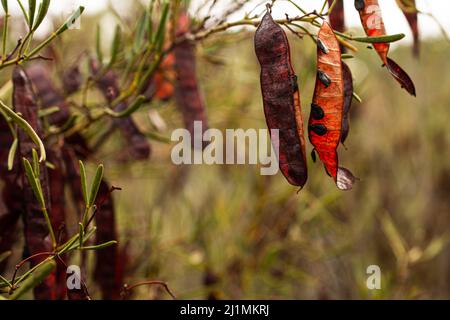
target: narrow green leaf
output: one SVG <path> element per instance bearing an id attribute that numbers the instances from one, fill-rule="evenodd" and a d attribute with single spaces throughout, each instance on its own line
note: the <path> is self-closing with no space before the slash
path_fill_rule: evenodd
<path id="1" fill-rule="evenodd" d="M 146 28 L 148 20 L 148 11 L 146 10 L 145 12 L 140 18 L 138 22 L 136 35 L 135 36 L 133 49 L 137 54 L 142 47 L 145 36 L 145 34 L 147 30 Z"/>
<path id="2" fill-rule="evenodd" d="M 34 174 L 32 167 L 29 161 L 25 158 L 23 158 L 23 164 L 27 178 L 28 181 L 38 201 L 41 208 L 45 208 L 45 203 L 42 191 L 39 180 L 37 180 L 35 175 Z"/>
<path id="3" fill-rule="evenodd" d="M 109 66 L 110 68 L 116 62 L 118 54 L 120 49 L 121 41 L 121 29 L 119 25 L 117 25 L 115 29 L 115 32 L 112 45 L 111 48 L 111 52 Z"/>
<path id="4" fill-rule="evenodd" d="M 117 241 L 113 240 L 114 241 L 109 241 L 102 244 L 91 246 L 82 247 L 81 249 L 84 250 L 97 250 L 106 248 L 113 245 L 117 244 Z"/>
<path id="5" fill-rule="evenodd" d="M 349 37 L 348 39 L 359 42 L 366 43 L 389 43 L 398 41 L 404 38 L 406 34 L 395 34 L 393 35 L 378 36 L 372 37 Z"/>
<path id="6" fill-rule="evenodd" d="M 18 145 L 18 140 L 19 139 L 15 138 L 10 148 L 8 156 L 8 169 L 10 172 L 13 168 L 14 164 L 14 160 L 16 152 Z"/>
<path id="7" fill-rule="evenodd" d="M 1 3 L 3 8 L 5 12 L 5 14 L 8 14 L 9 12 L 8 4 L 8 0 L 1 0 Z"/>
<path id="8" fill-rule="evenodd" d="M 106 112 L 110 115 L 114 117 L 121 118 L 130 116 L 132 114 L 141 107 L 146 100 L 146 96 L 141 95 L 136 98 L 136 99 L 128 108 L 120 112 L 116 112 L 108 108 L 106 108 Z"/>
<path id="9" fill-rule="evenodd" d="M 36 20 L 36 21 L 33 27 L 33 31 L 36 31 L 42 23 L 46 16 L 48 12 L 50 4 L 50 0 L 43 0 L 40 4 L 39 6 L 38 13 Z"/>
<path id="10" fill-rule="evenodd" d="M 102 181 L 104 168 L 102 164 L 100 164 L 97 169 L 96 172 L 94 179 L 91 186 L 88 203 L 88 206 L 91 207 L 95 202 L 100 185 L 101 181 Z"/>
<path id="11" fill-rule="evenodd" d="M 98 61 L 102 64 L 103 62 L 103 55 L 101 45 L 101 28 L 99 24 L 97 24 L 96 31 L 96 52 Z"/>
<path id="12" fill-rule="evenodd" d="M 87 191 L 87 187 L 86 174 L 85 167 L 82 161 L 80 160 L 79 159 L 80 175 L 81 179 L 81 183 L 83 198 L 85 202 L 86 206 L 88 204 Z"/>
<path id="13" fill-rule="evenodd" d="M 83 246 L 83 242 L 84 228 L 82 223 L 80 221 L 79 223 L 79 247 L 81 248 Z"/>
<path id="14" fill-rule="evenodd" d="M 31 290 L 42 282 L 56 267 L 56 262 L 53 260 L 48 260 L 38 267 L 35 271 L 30 274 L 26 280 L 24 280 L 20 287 L 14 291 L 14 292 L 9 298 L 12 300 L 16 300 L 23 296 L 26 293 Z"/>
<path id="15" fill-rule="evenodd" d="M 34 173 L 37 179 L 40 177 L 40 169 L 38 157 L 37 151 L 33 148 L 32 151 L 33 167 Z"/>
<path id="16" fill-rule="evenodd" d="M 40 162 L 45 161 L 46 157 L 46 155 L 45 148 L 43 143 L 37 134 L 31 126 L 26 121 L 7 106 L 1 101 L 0 102 L 0 108 L 7 116 L 11 118 L 13 122 L 14 122 L 24 130 L 37 146 L 39 146 L 40 154 Z"/>
<path id="17" fill-rule="evenodd" d="M 27 24 L 30 28 L 31 30 L 29 18 L 27 13 L 25 9 L 25 8 L 20 0 L 17 0 L 17 1 L 22 12 Z"/>
<path id="18" fill-rule="evenodd" d="M 33 30 L 33 26 L 35 17 L 36 9 L 36 0 L 28 0 L 28 8 L 29 24 L 30 30 Z"/>
<path id="19" fill-rule="evenodd" d="M 80 6 L 66 21 L 55 33 L 57 35 L 59 35 L 69 29 L 70 26 L 74 24 L 79 17 L 80 17 L 83 12 L 85 8 L 86 7 Z"/>
<path id="20" fill-rule="evenodd" d="M 155 35 L 154 41 L 156 50 L 156 52 L 160 52 L 162 47 L 164 43 L 166 26 L 166 22 L 168 17 L 169 9 L 169 3 L 165 2 L 163 6 L 160 22 L 157 31 Z"/>
<path id="21" fill-rule="evenodd" d="M 38 112 L 38 116 L 41 118 L 43 118 L 58 112 L 60 111 L 60 108 L 56 106 L 52 107 L 51 107 L 39 110 Z"/>

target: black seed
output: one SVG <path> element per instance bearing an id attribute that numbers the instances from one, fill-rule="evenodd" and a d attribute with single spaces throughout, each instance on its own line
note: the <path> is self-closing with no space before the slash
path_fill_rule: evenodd
<path id="1" fill-rule="evenodd" d="M 331 82 L 331 80 L 326 73 L 320 70 L 318 70 L 317 74 L 319 79 L 326 88 L 328 88 L 330 86 Z"/>
<path id="2" fill-rule="evenodd" d="M 292 79 L 291 77 L 292 81 L 292 86 L 294 90 L 294 92 L 298 91 L 299 87 L 298 89 L 298 77 L 295 75 L 293 75 Z"/>
<path id="3" fill-rule="evenodd" d="M 311 152 L 311 157 L 313 162 L 315 163 L 316 161 L 316 153 L 314 148 Z"/>
<path id="4" fill-rule="evenodd" d="M 314 104 L 311 104 L 311 115 L 315 120 L 319 120 L 323 119 L 325 114 L 324 113 L 323 109 L 318 105 Z"/>
<path id="5" fill-rule="evenodd" d="M 360 11 L 364 9 L 365 7 L 365 1 L 363 0 L 355 0 L 355 3 L 354 3 L 356 10 Z"/>
<path id="6" fill-rule="evenodd" d="M 317 40 L 317 45 L 320 50 L 325 54 L 328 54 L 329 53 L 329 49 L 327 47 L 319 37 Z"/>
<path id="7" fill-rule="evenodd" d="M 322 136 L 326 134 L 327 132 L 327 128 L 322 124 L 312 124 L 310 125 L 309 126 L 309 130 L 314 132 L 316 134 L 320 136 Z"/>

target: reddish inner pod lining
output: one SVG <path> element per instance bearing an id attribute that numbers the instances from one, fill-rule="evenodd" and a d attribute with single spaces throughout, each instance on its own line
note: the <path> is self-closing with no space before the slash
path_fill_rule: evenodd
<path id="1" fill-rule="evenodd" d="M 338 41 L 332 29 L 328 23 L 324 21 L 318 36 L 317 63 L 317 76 L 315 89 L 308 128 L 309 130 L 309 138 L 324 165 L 327 172 L 335 181 L 339 189 L 348 190 L 352 188 L 354 178 L 350 171 L 344 168 L 339 168 L 337 150 L 341 139 L 343 112 L 344 114 L 344 92 L 343 69 L 341 59 L 341 52 Z"/>

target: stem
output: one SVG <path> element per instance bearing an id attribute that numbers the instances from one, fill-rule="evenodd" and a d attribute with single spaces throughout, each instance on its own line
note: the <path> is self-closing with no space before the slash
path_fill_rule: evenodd
<path id="1" fill-rule="evenodd" d="M 57 241 L 55 235 L 51 222 L 47 209 L 44 207 L 42 209 L 46 222 L 48 226 L 49 231 L 52 241 L 53 249 L 56 249 L 57 245 Z"/>
<path id="2" fill-rule="evenodd" d="M 10 15 L 7 13 L 6 12 L 5 16 L 3 32 L 2 45 L 2 64 L 5 60 L 6 52 L 6 45 L 8 29 L 8 23 Z"/>

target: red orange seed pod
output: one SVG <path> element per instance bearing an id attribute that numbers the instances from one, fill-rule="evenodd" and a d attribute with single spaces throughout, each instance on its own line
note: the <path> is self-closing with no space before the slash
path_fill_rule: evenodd
<path id="1" fill-rule="evenodd" d="M 385 27 L 380 8 L 377 0 L 355 0 L 355 8 L 358 10 L 363 27 L 368 36 L 382 36 L 386 35 Z M 397 64 L 387 56 L 389 51 L 390 45 L 389 43 L 372 43 L 375 49 L 386 67 L 391 74 L 407 92 L 414 96 L 416 95 L 415 85 L 407 73 Z"/>
<path id="2" fill-rule="evenodd" d="M 318 34 L 317 65 L 317 76 L 313 100 L 311 107 L 311 113 L 308 126 L 309 138 L 325 167 L 327 172 L 335 181 L 339 189 L 344 190 L 350 190 L 354 181 L 353 175 L 346 169 L 338 167 L 338 158 L 337 149 L 341 140 L 342 121 L 344 109 L 344 86 L 340 47 L 337 39 L 328 23 L 325 20 Z"/>
<path id="3" fill-rule="evenodd" d="M 255 51 L 261 66 L 261 73 L 260 77 L 264 108 L 267 125 L 270 130 L 279 129 L 279 142 L 271 141 L 274 145 L 279 144 L 279 165 L 283 174 L 290 184 L 303 187 L 307 180 L 307 171 L 303 125 L 303 120 L 301 114 L 300 97 L 297 83 L 297 79 L 292 66 L 290 56 L 290 49 L 287 37 L 284 31 L 272 18 L 268 11 L 263 18 L 255 34 Z"/>
<path id="4" fill-rule="evenodd" d="M 341 142 L 344 143 L 348 135 L 350 127 L 349 119 L 349 115 L 353 98 L 353 80 L 351 71 L 347 64 L 342 61 L 342 66 L 344 86 L 344 105 L 343 110 L 342 123 Z M 333 9 L 330 14 L 329 17 L 331 27 L 335 30 L 341 32 L 345 32 L 345 14 L 343 0 L 336 0 Z M 346 47 L 340 44 L 341 53 L 344 53 L 346 51 Z M 334 0 L 328 0 L 329 7 L 333 4 Z"/>

